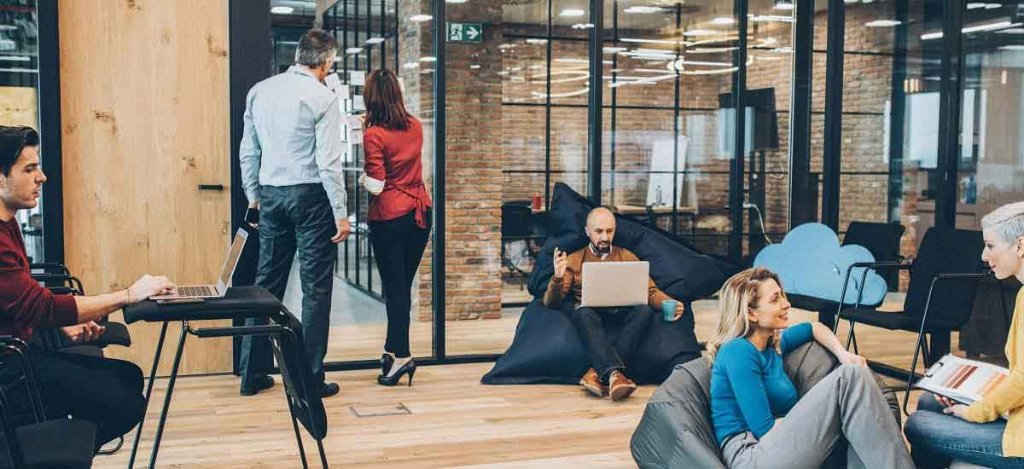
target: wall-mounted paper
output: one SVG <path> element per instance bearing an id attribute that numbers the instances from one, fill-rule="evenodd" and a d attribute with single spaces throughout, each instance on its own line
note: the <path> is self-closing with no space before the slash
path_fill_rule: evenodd
<path id="1" fill-rule="evenodd" d="M 344 96 L 339 93 L 341 87 L 343 86 L 339 77 L 336 73 L 331 73 L 326 76 L 324 80 L 324 84 L 334 93 L 339 96 Z"/>
<path id="2" fill-rule="evenodd" d="M 365 111 L 365 104 L 362 95 L 354 95 L 353 98 L 353 109 L 356 111 Z"/>
<path id="3" fill-rule="evenodd" d="M 349 71 L 349 85 L 354 86 L 364 86 L 365 82 L 365 71 Z"/>

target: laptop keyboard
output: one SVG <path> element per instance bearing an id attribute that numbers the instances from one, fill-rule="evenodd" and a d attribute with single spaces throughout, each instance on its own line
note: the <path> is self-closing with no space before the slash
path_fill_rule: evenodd
<path id="1" fill-rule="evenodd" d="M 214 292 L 210 287 L 205 285 L 199 286 L 184 286 L 178 287 L 178 292 L 179 296 L 191 297 L 195 297 L 214 296 Z"/>

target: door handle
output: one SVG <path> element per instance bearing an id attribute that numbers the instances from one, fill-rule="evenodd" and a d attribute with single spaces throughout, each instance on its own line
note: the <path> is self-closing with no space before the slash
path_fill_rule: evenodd
<path id="1" fill-rule="evenodd" d="M 199 184 L 198 189 L 202 191 L 223 191 L 225 187 L 221 184 Z"/>

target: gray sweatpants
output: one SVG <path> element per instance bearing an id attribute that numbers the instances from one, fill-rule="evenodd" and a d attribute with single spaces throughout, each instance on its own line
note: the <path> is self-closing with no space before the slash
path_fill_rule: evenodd
<path id="1" fill-rule="evenodd" d="M 913 468 L 914 464 L 906 447 L 900 430 L 870 370 L 856 365 L 842 365 L 834 370 L 811 389 L 760 441 L 749 432 L 736 435 L 726 440 L 722 449 L 724 459 L 729 468 L 806 467 L 819 467 L 826 459 L 839 439 L 844 436 L 850 444 L 848 459 L 851 467 L 886 468 Z"/>

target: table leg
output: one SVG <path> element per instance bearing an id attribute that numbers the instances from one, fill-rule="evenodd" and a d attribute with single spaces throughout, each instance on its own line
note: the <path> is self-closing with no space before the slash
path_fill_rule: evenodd
<path id="1" fill-rule="evenodd" d="M 183 322 L 180 336 L 170 374 L 168 387 L 156 432 L 155 438 L 149 465 L 149 468 L 155 468 L 158 452 L 167 415 L 172 397 L 173 390 L 180 365 L 181 357 L 188 331 L 188 325 Z"/>
<path id="2" fill-rule="evenodd" d="M 168 326 L 168 322 L 164 322 L 161 329 L 149 377 L 145 394 L 145 409 L 143 414 L 143 418 L 140 422 L 137 428 L 136 433 L 128 466 L 129 469 L 133 468 L 139 445 L 146 413 L 152 392 L 166 334 Z"/>

